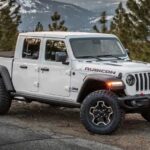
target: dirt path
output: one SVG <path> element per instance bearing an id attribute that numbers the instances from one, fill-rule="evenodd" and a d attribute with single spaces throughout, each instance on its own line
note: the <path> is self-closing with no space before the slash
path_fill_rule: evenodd
<path id="1" fill-rule="evenodd" d="M 86 131 L 80 121 L 79 114 L 79 109 L 58 108 L 54 108 L 48 105 L 45 105 L 37 103 L 33 103 L 27 104 L 23 102 L 19 103 L 17 102 L 13 102 L 11 109 L 9 113 L 6 117 L 8 118 L 8 121 L 13 118 L 15 124 L 25 125 L 29 127 L 33 128 L 37 130 L 41 130 L 46 133 L 49 132 L 56 132 L 74 136 L 86 139 L 100 142 L 105 144 L 109 144 L 120 148 L 132 150 L 150 150 L 150 123 L 146 122 L 141 116 L 136 114 L 134 115 L 127 115 L 124 124 L 120 130 L 115 133 L 116 134 L 110 136 L 94 135 Z"/>

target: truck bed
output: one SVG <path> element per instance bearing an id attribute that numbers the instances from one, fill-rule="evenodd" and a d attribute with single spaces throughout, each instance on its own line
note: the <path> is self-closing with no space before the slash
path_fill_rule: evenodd
<path id="1" fill-rule="evenodd" d="M 2 52 L 1 50 L 0 55 L 0 65 L 5 66 L 8 70 L 11 76 L 12 72 L 12 69 L 14 57 L 14 51 L 4 51 Z"/>
<path id="2" fill-rule="evenodd" d="M 0 51 L 0 57 L 11 58 L 15 57 L 14 56 L 15 51 Z"/>

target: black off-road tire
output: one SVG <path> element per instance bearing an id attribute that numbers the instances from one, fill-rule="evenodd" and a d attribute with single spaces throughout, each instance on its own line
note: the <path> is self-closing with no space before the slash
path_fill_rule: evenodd
<path id="1" fill-rule="evenodd" d="M 150 122 L 150 110 L 146 110 L 142 112 L 141 115 L 143 118 L 149 122 Z"/>
<path id="2" fill-rule="evenodd" d="M 9 110 L 11 105 L 12 100 L 10 95 L 6 90 L 3 80 L 0 78 L 0 115 L 6 115 L 4 114 L 8 113 Z"/>
<path id="3" fill-rule="evenodd" d="M 117 100 L 117 96 L 113 93 L 111 91 L 107 91 L 104 90 L 100 91 L 96 91 L 88 95 L 83 102 L 81 106 L 80 115 L 81 122 L 82 122 L 86 129 L 90 132 L 97 134 L 111 134 L 117 130 L 121 125 L 124 119 L 125 114 L 124 113 L 124 112 L 120 107 Z M 111 119 L 108 120 L 111 122 L 107 125 L 101 125 L 103 124 L 98 125 L 93 123 L 93 118 L 92 120 L 89 112 L 93 109 L 93 107 L 91 107 L 96 105 L 96 108 L 99 103 L 102 103 L 102 101 L 106 104 L 105 106 L 110 106 L 113 113 L 112 114 Z M 103 106 L 105 105 L 101 105 Z M 109 116 L 110 118 L 110 115 Z"/>

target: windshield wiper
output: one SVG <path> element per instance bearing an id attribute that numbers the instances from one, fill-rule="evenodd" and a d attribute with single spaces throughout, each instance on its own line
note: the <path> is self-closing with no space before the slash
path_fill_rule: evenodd
<path id="1" fill-rule="evenodd" d="M 122 60 L 124 59 L 117 56 L 111 55 L 100 55 L 97 57 L 112 57 L 116 58 L 120 60 Z"/>
<path id="2" fill-rule="evenodd" d="M 77 58 L 92 58 L 96 59 L 100 61 L 102 61 L 104 60 L 98 57 L 100 56 L 82 56 Z"/>

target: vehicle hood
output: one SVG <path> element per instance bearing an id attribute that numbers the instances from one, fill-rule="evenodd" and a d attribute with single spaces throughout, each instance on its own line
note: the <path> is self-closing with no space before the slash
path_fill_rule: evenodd
<path id="1" fill-rule="evenodd" d="M 77 66 L 79 66 L 76 68 L 83 71 L 81 72 L 92 73 L 106 74 L 109 75 L 118 76 L 119 74 L 120 73 L 125 74 L 132 73 L 149 72 L 150 72 L 150 64 L 148 63 L 141 62 L 135 61 L 127 61 L 121 60 L 118 60 L 114 61 L 84 61 L 78 62 Z"/>

